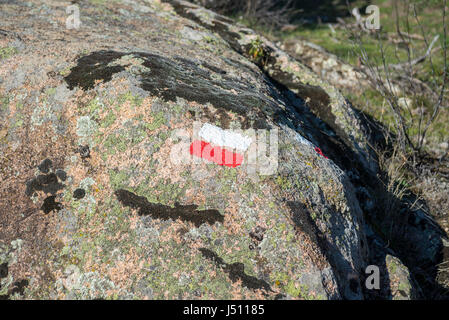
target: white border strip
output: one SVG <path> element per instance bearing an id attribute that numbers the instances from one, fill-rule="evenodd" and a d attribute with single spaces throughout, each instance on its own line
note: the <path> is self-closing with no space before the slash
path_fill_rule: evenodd
<path id="1" fill-rule="evenodd" d="M 252 142 L 251 138 L 229 130 L 224 130 L 214 125 L 207 123 L 202 126 L 202 127 L 199 131 L 199 136 L 206 141 L 217 145 L 241 150 L 246 151 Z"/>
<path id="2" fill-rule="evenodd" d="M 297 141 L 303 144 L 312 146 L 313 148 L 313 144 L 305 138 L 300 134 L 297 132 L 296 131 L 295 137 Z"/>

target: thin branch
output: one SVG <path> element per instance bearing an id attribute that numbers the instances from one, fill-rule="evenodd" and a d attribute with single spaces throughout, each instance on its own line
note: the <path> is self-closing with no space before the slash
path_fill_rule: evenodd
<path id="1" fill-rule="evenodd" d="M 432 50 L 433 46 L 438 39 L 439 39 L 439 35 L 436 35 L 433 39 L 424 55 L 409 61 L 397 64 L 390 64 L 389 67 L 392 68 L 397 69 L 401 69 L 405 66 L 410 67 L 422 62 L 431 55 Z"/>

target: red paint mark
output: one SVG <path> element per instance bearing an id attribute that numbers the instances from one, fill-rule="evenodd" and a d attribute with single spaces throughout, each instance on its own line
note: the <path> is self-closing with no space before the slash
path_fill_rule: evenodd
<path id="1" fill-rule="evenodd" d="M 329 158 L 325 156 L 322 152 L 320 148 L 316 147 L 314 148 L 316 152 L 325 158 L 327 159 Z"/>
<path id="2" fill-rule="evenodd" d="M 211 144 L 204 141 L 196 140 L 190 145 L 190 154 L 207 160 L 215 163 L 222 166 L 232 167 L 233 168 L 238 166 L 242 164 L 243 160 L 243 155 L 236 153 L 231 152 L 218 146 L 212 148 Z"/>

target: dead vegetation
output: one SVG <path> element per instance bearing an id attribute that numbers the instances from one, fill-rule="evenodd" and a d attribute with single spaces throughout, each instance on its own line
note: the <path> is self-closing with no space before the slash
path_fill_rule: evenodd
<path id="1" fill-rule="evenodd" d="M 195 2 L 218 13 L 234 16 L 239 16 L 247 20 L 257 24 L 272 27 L 277 27 L 284 28 L 287 26 L 291 26 L 289 22 L 294 14 L 299 10 L 294 10 L 293 1 L 291 0 L 282 1 L 270 0 L 243 0 L 245 1 L 237 0 L 195 0 Z"/>

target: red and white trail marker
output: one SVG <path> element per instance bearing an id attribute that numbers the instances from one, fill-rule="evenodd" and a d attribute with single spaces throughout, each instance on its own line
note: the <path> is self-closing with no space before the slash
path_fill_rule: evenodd
<path id="1" fill-rule="evenodd" d="M 224 130 L 216 126 L 206 123 L 201 128 L 198 133 L 202 140 L 196 140 L 191 143 L 190 148 L 190 154 L 215 163 L 222 166 L 235 167 L 239 166 L 243 163 L 244 157 L 244 153 L 248 148 L 252 142 L 251 138 L 230 130 Z M 241 152 L 233 152 L 226 149 L 226 148 L 234 150 L 234 149 L 241 150 Z"/>
<path id="2" fill-rule="evenodd" d="M 223 147 L 227 147 L 231 149 L 236 149 L 246 151 L 252 142 L 251 138 L 231 130 L 224 130 L 214 125 L 206 123 L 201 128 L 198 133 L 203 140 Z"/>
<path id="3" fill-rule="evenodd" d="M 210 143 L 200 140 L 194 140 L 190 146 L 190 154 L 204 159 L 215 163 L 219 165 L 224 166 L 235 168 L 243 163 L 244 156 L 241 154 L 232 152 L 218 146 L 213 147 Z"/>

